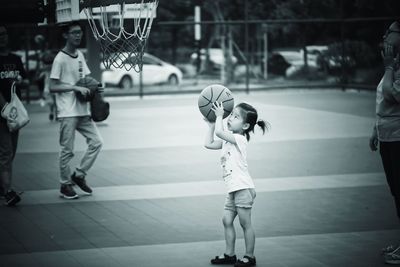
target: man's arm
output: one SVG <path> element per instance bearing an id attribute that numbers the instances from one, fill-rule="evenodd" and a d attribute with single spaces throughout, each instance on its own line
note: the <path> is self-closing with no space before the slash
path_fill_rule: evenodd
<path id="1" fill-rule="evenodd" d="M 87 88 L 70 84 L 64 83 L 57 79 L 50 79 L 50 87 L 49 89 L 51 93 L 59 93 L 75 91 L 76 92 L 81 92 L 83 96 L 90 93 L 90 90 Z"/>

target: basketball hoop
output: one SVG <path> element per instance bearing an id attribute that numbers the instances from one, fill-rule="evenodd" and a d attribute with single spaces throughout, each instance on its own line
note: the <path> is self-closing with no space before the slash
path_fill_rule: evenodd
<path id="1" fill-rule="evenodd" d="M 142 58 L 151 29 L 152 23 L 156 15 L 156 11 L 158 4 L 158 0 L 80 0 L 80 5 L 86 16 L 94 37 L 99 44 L 103 55 L 102 61 L 106 69 L 110 69 L 112 66 L 116 68 L 124 68 L 128 71 L 133 69 L 137 72 L 141 72 L 143 63 Z"/>

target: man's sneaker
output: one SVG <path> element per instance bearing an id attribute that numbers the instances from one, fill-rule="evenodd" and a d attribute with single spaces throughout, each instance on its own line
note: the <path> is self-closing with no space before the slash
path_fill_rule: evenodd
<path id="1" fill-rule="evenodd" d="M 74 190 L 72 186 L 73 185 L 67 184 L 62 184 L 60 190 L 61 197 L 68 199 L 74 199 L 78 198 L 78 196 Z"/>
<path id="2" fill-rule="evenodd" d="M 390 245 L 386 247 L 381 250 L 382 255 L 396 253 L 398 250 L 399 252 L 400 246 Z"/>
<path id="3" fill-rule="evenodd" d="M 75 172 L 74 172 L 71 177 L 72 182 L 77 185 L 79 186 L 79 187 L 85 194 L 90 195 L 92 194 L 92 190 L 86 183 L 86 181 L 84 177 L 80 177 L 76 176 Z"/>
<path id="4" fill-rule="evenodd" d="M 19 202 L 21 201 L 21 196 L 20 198 L 19 194 L 12 190 L 8 191 L 4 197 L 5 197 L 5 204 L 8 206 L 14 206 Z"/>
<path id="5" fill-rule="evenodd" d="M 211 264 L 219 265 L 228 264 L 233 264 L 235 263 L 237 259 L 236 255 L 230 256 L 226 254 L 224 254 L 220 256 L 217 256 L 213 259 L 211 259 Z"/>
<path id="6" fill-rule="evenodd" d="M 393 253 L 389 254 L 385 254 L 384 256 L 384 260 L 386 264 L 399 265 L 400 265 L 400 255 Z"/>
<path id="7" fill-rule="evenodd" d="M 238 260 L 234 265 L 234 267 L 241 267 L 254 266 L 256 265 L 256 261 L 255 257 L 244 256 L 243 258 Z"/>

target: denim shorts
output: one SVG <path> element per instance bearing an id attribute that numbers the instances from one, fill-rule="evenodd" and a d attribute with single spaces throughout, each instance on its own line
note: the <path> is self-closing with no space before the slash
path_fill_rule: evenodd
<path id="1" fill-rule="evenodd" d="M 236 211 L 237 208 L 252 208 L 253 203 L 256 196 L 256 192 L 254 188 L 248 188 L 229 193 L 226 197 L 224 209 L 229 210 Z"/>

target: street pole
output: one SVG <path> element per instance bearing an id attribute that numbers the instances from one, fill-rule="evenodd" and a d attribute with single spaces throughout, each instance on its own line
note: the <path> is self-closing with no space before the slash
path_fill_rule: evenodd
<path id="1" fill-rule="evenodd" d="M 222 60 L 220 76 L 220 82 L 223 84 L 227 83 L 226 82 L 226 74 L 225 76 L 226 68 L 226 59 Z M 220 45 L 223 52 L 223 54 L 226 48 L 225 45 L 226 40 L 225 39 L 225 35 L 222 35 L 221 38 L 221 43 Z M 225 59 L 225 55 L 223 55 L 224 57 Z"/>
<path id="2" fill-rule="evenodd" d="M 249 51 L 249 43 L 248 45 L 249 40 L 249 36 L 248 21 L 248 0 L 245 0 L 245 48 L 246 66 L 246 92 L 248 95 L 249 91 Z"/>
<path id="3" fill-rule="evenodd" d="M 344 6 L 343 0 L 340 1 L 341 17 L 340 29 L 341 39 L 341 76 L 341 87 L 343 91 L 346 89 L 347 81 L 346 71 L 345 66 L 346 62 L 345 61 L 345 50 L 344 25 Z"/>
<path id="4" fill-rule="evenodd" d="M 139 74 L 139 94 L 140 98 L 143 98 L 143 76 L 142 71 L 143 73 L 143 67 Z"/>
<path id="5" fill-rule="evenodd" d="M 28 26 L 26 30 L 25 45 L 26 45 L 25 49 L 25 53 L 26 63 L 25 61 L 26 66 L 26 70 L 29 80 L 31 80 L 35 77 L 31 77 L 29 71 L 30 67 L 29 66 L 29 52 L 31 47 L 30 46 L 31 32 Z M 27 92 L 26 96 L 27 104 L 30 104 L 30 86 L 27 86 L 26 88 Z"/>
<path id="6" fill-rule="evenodd" d="M 194 26 L 194 32 L 195 46 L 197 51 L 196 64 L 196 85 L 198 82 L 198 76 L 200 71 L 201 61 L 201 54 L 200 50 L 201 44 L 201 23 L 200 25 L 201 19 L 201 10 L 199 5 L 199 2 L 197 2 L 195 7 L 194 8 L 194 19 L 196 24 Z"/>
<path id="7" fill-rule="evenodd" d="M 266 23 L 263 28 L 264 49 L 264 79 L 267 80 L 268 78 L 268 26 Z"/>

